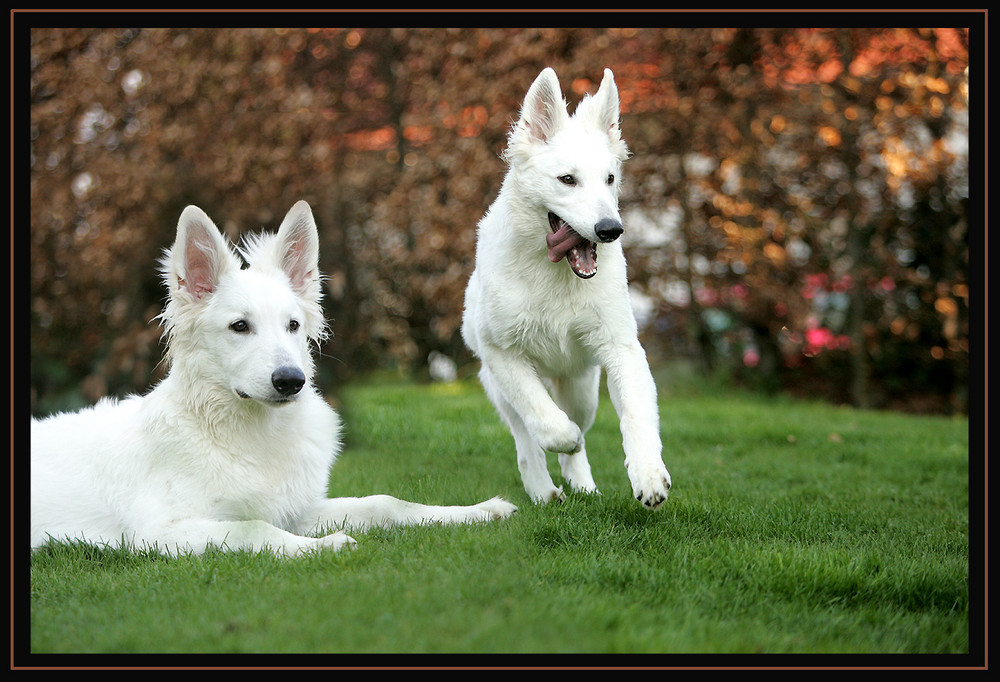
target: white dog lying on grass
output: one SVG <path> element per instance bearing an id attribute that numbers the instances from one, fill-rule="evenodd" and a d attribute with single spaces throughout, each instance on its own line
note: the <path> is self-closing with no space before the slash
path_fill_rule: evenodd
<path id="1" fill-rule="evenodd" d="M 309 205 L 299 201 L 287 214 L 277 233 L 250 238 L 240 250 L 246 268 L 205 213 L 191 205 L 180 216 L 175 244 L 163 260 L 163 274 L 169 293 L 162 319 L 168 341 L 169 375 L 146 396 L 102 401 L 87 410 L 31 421 L 31 547 L 37 547 L 52 539 L 158 549 L 164 553 L 202 552 L 210 546 L 294 555 L 313 549 L 349 547 L 356 542 L 337 527 L 359 530 L 381 524 L 464 523 L 508 517 L 516 508 L 498 497 L 472 506 L 429 506 L 402 501 L 386 495 L 357 498 L 327 499 L 329 473 L 339 451 L 339 418 L 311 383 L 314 368 L 310 348 L 326 335 L 320 302 L 317 230 Z"/>

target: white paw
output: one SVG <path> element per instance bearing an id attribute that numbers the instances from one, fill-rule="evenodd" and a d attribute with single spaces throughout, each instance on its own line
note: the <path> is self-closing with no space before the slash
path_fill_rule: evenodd
<path id="1" fill-rule="evenodd" d="M 315 551 L 328 550 L 339 551 L 343 549 L 353 549 L 357 544 L 355 539 L 340 531 L 338 531 L 319 538 L 315 538 L 313 544 L 307 547 L 305 551 Z"/>
<path id="2" fill-rule="evenodd" d="M 571 490 L 576 493 L 591 494 L 601 495 L 601 494 L 595 483 L 591 482 L 590 483 L 578 484 L 575 482 L 571 482 Z"/>
<path id="3" fill-rule="evenodd" d="M 599 491 L 594 480 L 585 452 L 582 450 L 573 455 L 559 454 L 559 460 L 563 476 L 570 485 L 571 490 L 578 493 L 599 494 Z"/>
<path id="4" fill-rule="evenodd" d="M 491 499 L 475 505 L 475 508 L 487 514 L 486 520 L 494 520 L 506 518 L 514 514 L 517 510 L 516 506 L 499 497 L 495 497 Z"/>
<path id="5" fill-rule="evenodd" d="M 662 462 L 653 462 L 642 466 L 626 464 L 627 469 L 632 486 L 633 496 L 645 506 L 654 510 L 667 500 L 671 486 L 671 479 L 669 473 Z"/>
<path id="6" fill-rule="evenodd" d="M 577 452 L 583 447 L 584 439 L 583 434 L 579 427 L 563 414 L 561 419 L 541 424 L 534 431 L 536 443 L 544 450 L 555 453 L 573 454 Z"/>
<path id="7" fill-rule="evenodd" d="M 553 487 L 543 490 L 531 491 L 527 491 L 533 503 L 545 505 L 551 502 L 563 502 L 565 499 L 565 495 L 561 487 Z"/>

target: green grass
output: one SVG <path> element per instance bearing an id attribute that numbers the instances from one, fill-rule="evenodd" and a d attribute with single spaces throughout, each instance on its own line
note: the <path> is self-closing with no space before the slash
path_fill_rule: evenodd
<path id="1" fill-rule="evenodd" d="M 509 436 L 475 382 L 426 386 L 397 382 L 370 382 L 343 389 L 346 448 L 330 479 L 332 496 L 382 492 L 427 503 L 466 504 L 500 494 L 520 506 L 517 516 L 503 522 L 473 526 L 388 529 L 357 535 L 357 549 L 290 560 L 236 553 L 172 559 L 65 545 L 35 553 L 30 564 L 30 647 L 32 652 L 339 653 L 800 653 L 941 654 L 970 652 L 968 421 L 871 412 L 731 392 L 686 391 L 660 396 L 665 459 L 674 481 L 671 499 L 653 514 L 631 499 L 615 414 L 605 398 L 587 444 L 601 496 L 569 495 L 565 504 L 531 506 L 520 483 Z"/>

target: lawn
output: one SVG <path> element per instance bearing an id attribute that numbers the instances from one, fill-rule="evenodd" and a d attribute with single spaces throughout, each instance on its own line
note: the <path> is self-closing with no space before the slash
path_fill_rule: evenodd
<path id="1" fill-rule="evenodd" d="M 631 498 L 615 415 L 606 397 L 588 439 L 588 451 L 602 495 L 569 495 L 561 505 L 532 506 L 521 488 L 510 437 L 475 382 L 427 385 L 395 381 L 372 381 L 344 387 L 338 397 L 346 424 L 345 451 L 332 473 L 330 495 L 385 493 L 427 503 L 466 504 L 500 494 L 520 506 L 514 518 L 488 525 L 377 530 L 358 536 L 355 550 L 284 560 L 258 555 L 221 553 L 172 559 L 63 545 L 36 553 L 30 561 L 30 648 L 32 653 L 318 654 L 278 661 L 291 665 L 444 665 L 469 658 L 373 656 L 377 654 L 649 654 L 645 656 L 473 657 L 474 665 L 745 665 L 748 660 L 710 654 L 909 654 L 887 660 L 914 665 L 913 654 L 969 654 L 971 632 L 969 566 L 969 449 L 967 420 L 857 410 L 726 390 L 660 390 L 665 459 L 675 487 L 663 508 L 651 513 Z M 254 666 L 273 658 L 234 659 Z M 194 664 L 235 661 L 210 657 Z"/>

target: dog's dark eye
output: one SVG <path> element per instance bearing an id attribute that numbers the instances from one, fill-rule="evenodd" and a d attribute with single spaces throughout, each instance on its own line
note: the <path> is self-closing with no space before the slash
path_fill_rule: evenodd
<path id="1" fill-rule="evenodd" d="M 564 184 L 570 186 L 576 186 L 576 181 L 574 176 L 570 174 L 566 174 L 558 177 L 558 180 Z"/>
<path id="2" fill-rule="evenodd" d="M 609 185 L 613 185 L 615 180 L 615 176 L 613 174 L 609 174 L 607 180 L 607 184 Z"/>
<path id="3" fill-rule="evenodd" d="M 239 333 L 244 333 L 249 331 L 249 326 L 245 320 L 240 319 L 235 321 L 228 326 L 233 331 Z"/>
<path id="4" fill-rule="evenodd" d="M 294 319 L 289 322 L 288 329 L 291 333 L 297 331 L 300 327 L 300 323 Z"/>

